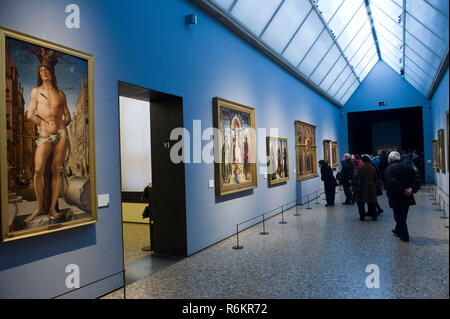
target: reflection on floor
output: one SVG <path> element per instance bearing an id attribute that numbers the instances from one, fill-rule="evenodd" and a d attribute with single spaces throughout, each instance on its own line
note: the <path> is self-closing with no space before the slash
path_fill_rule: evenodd
<path id="1" fill-rule="evenodd" d="M 150 246 L 149 224 L 129 223 L 124 222 L 123 225 L 124 251 L 124 259 L 125 265 L 129 264 L 137 259 L 141 258 L 150 254 L 150 252 L 146 251 L 142 251 L 142 248 L 146 246 Z"/>
<path id="2" fill-rule="evenodd" d="M 149 224 L 130 223 L 124 222 L 123 224 L 124 238 L 124 250 L 125 272 L 125 279 L 126 285 L 129 285 L 161 270 L 181 260 L 183 258 L 158 254 L 148 251 L 143 251 L 142 248 L 150 246 Z"/>
<path id="3" fill-rule="evenodd" d="M 292 210 L 285 213 L 286 225 L 279 225 L 280 215 L 268 220 L 266 226 L 269 236 L 260 236 L 261 224 L 243 231 L 239 237 L 244 249 L 235 251 L 231 247 L 236 244 L 234 236 L 181 261 L 127 287 L 127 298 L 339 298 L 449 298 L 449 243 L 448 220 L 439 218 L 441 214 L 425 192 L 421 191 L 416 196 L 417 205 L 411 208 L 408 220 L 410 243 L 402 242 L 390 232 L 394 224 L 392 212 L 388 207 L 386 195 L 379 197 L 380 206 L 386 211 L 375 223 L 369 219 L 364 222 L 360 222 L 356 206 L 344 206 L 340 204 L 343 200 L 343 192 L 338 192 L 335 207 L 326 209 L 322 200 L 312 204 L 313 210 L 300 209 L 300 217 L 293 216 Z M 367 289 L 366 280 L 371 273 L 366 272 L 366 266 L 376 264 L 380 272 L 380 288 Z M 104 298 L 123 298 L 123 291 L 117 291 Z"/>

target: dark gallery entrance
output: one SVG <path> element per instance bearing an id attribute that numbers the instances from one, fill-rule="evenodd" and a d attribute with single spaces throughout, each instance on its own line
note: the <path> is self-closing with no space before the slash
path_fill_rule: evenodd
<path id="1" fill-rule="evenodd" d="M 120 119 L 122 212 L 125 274 L 125 284 L 130 284 L 180 260 L 187 255 L 184 162 L 174 164 L 170 158 L 170 147 L 179 141 L 170 141 L 170 133 L 175 128 L 183 127 L 183 111 L 182 98 L 129 84 L 119 81 L 119 115 Z M 142 216 L 147 206 L 146 219 Z"/>
<path id="2" fill-rule="evenodd" d="M 424 146 L 422 106 L 396 109 L 374 111 L 358 112 L 348 112 L 348 119 L 349 152 L 352 154 L 364 154 L 379 153 L 384 150 L 402 150 L 408 153 L 414 151 L 423 152 Z"/>

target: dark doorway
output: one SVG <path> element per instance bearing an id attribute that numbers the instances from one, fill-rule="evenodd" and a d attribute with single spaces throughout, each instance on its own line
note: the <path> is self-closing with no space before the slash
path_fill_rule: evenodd
<path id="1" fill-rule="evenodd" d="M 422 153 L 424 148 L 423 125 L 422 107 L 411 107 L 407 108 L 374 111 L 358 112 L 348 112 L 348 126 L 349 152 L 353 154 L 369 154 L 377 151 L 377 149 L 390 148 L 395 148 L 403 150 L 411 153 L 414 149 Z"/>
<path id="2" fill-rule="evenodd" d="M 153 253 L 186 257 L 187 252 L 186 212 L 185 197 L 185 179 L 184 162 L 174 164 L 170 158 L 170 147 L 179 141 L 170 141 L 170 133 L 174 128 L 183 127 L 183 102 L 181 97 L 176 96 L 140 87 L 119 81 L 119 96 L 144 101 L 150 102 L 151 152 L 151 169 L 152 183 L 149 191 L 150 239 L 151 246 Z M 122 193 L 122 200 L 128 201 L 132 200 L 139 201 L 139 193 Z"/>

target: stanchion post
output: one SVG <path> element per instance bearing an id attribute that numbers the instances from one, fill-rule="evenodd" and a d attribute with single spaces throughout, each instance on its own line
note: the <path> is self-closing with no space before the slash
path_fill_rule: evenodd
<path id="1" fill-rule="evenodd" d="M 239 240 L 238 235 L 239 233 L 238 228 L 239 224 L 236 224 L 236 236 L 237 242 L 236 246 L 233 246 L 232 249 L 239 250 L 239 249 L 243 249 L 243 246 L 241 245 L 239 245 Z"/>
<path id="2" fill-rule="evenodd" d="M 309 207 L 305 208 L 309 210 L 313 208 L 310 207 L 310 194 L 306 195 L 308 196 L 308 200 L 307 204 L 308 202 L 308 206 Z"/>
<path id="3" fill-rule="evenodd" d="M 282 216 L 282 220 L 278 223 L 281 224 L 287 224 L 286 220 L 285 222 L 284 219 L 284 206 L 280 207 L 282 208 L 282 213 L 281 211 Z"/>
<path id="4" fill-rule="evenodd" d="M 300 214 L 298 212 L 298 204 L 296 200 L 296 210 L 295 214 L 292 215 L 296 216 L 300 216 Z"/>
<path id="5" fill-rule="evenodd" d="M 265 214 L 261 215 L 263 216 L 263 231 L 258 234 L 262 235 L 268 235 L 269 233 L 265 231 Z"/>

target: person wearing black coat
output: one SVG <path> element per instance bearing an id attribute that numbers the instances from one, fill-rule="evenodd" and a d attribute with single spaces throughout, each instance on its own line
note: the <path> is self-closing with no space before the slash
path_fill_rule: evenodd
<path id="1" fill-rule="evenodd" d="M 338 184 L 333 174 L 333 172 L 331 168 L 326 161 L 320 159 L 319 164 L 321 175 L 321 179 L 324 183 L 324 186 L 326 198 L 326 203 L 327 201 L 326 207 L 330 207 L 335 205 L 335 189 Z"/>
<path id="2" fill-rule="evenodd" d="M 345 205 L 350 204 L 348 205 L 353 204 L 353 195 L 351 189 L 351 185 L 353 181 L 354 173 L 355 170 L 353 162 L 351 159 L 350 154 L 346 153 L 344 156 L 343 160 L 341 162 L 342 169 L 341 170 L 341 182 L 343 186 L 344 192 L 346 198 L 344 203 L 343 204 Z"/>
<path id="3" fill-rule="evenodd" d="M 416 177 L 417 176 L 413 168 L 409 165 L 401 162 L 401 158 L 399 152 L 391 152 L 389 155 L 389 165 L 386 169 L 384 179 L 390 206 L 393 210 L 396 223 L 395 229 L 392 230 L 394 234 L 398 236 L 402 241 L 409 242 L 409 235 L 407 225 L 407 218 L 409 207 L 416 204 L 413 194 L 419 189 L 419 183 Z"/>

